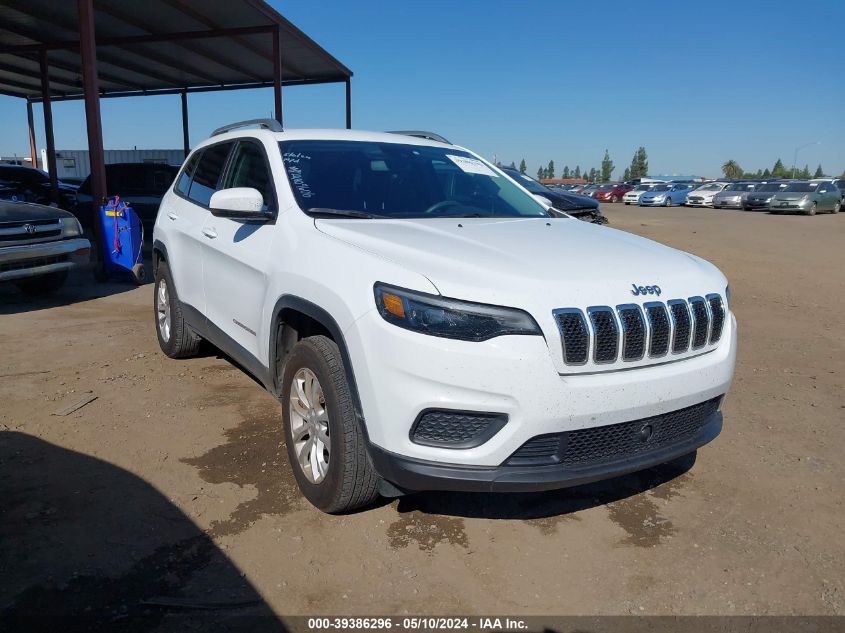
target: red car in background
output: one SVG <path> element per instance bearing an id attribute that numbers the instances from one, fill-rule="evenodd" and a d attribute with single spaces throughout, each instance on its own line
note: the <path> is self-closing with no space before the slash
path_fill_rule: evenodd
<path id="1" fill-rule="evenodd" d="M 598 188 L 591 193 L 591 197 L 597 200 L 601 201 L 614 203 L 621 202 L 624 194 L 633 189 L 633 185 L 629 185 L 624 183 L 609 183 L 600 185 Z"/>

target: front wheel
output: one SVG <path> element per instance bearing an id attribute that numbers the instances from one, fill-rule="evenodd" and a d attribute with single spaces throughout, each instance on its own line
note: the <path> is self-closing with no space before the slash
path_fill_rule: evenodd
<path id="1" fill-rule="evenodd" d="M 613 195 L 610 199 L 610 202 L 613 203 L 618 203 L 619 201 L 618 197 L 614 196 Z"/>
<path id="2" fill-rule="evenodd" d="M 304 496 L 317 508 L 328 513 L 346 512 L 369 505 L 378 498 L 379 477 L 373 468 L 355 411 L 352 397 L 338 345 L 326 336 L 314 336 L 302 340 L 295 345 L 284 367 L 282 382 L 282 413 L 287 451 L 295 479 Z"/>
<path id="3" fill-rule="evenodd" d="M 841 208 L 841 201 L 836 203 L 835 204 L 833 208 L 832 213 L 835 214 L 839 213 L 839 212 Z"/>
<path id="4" fill-rule="evenodd" d="M 815 202 L 814 201 L 812 205 L 807 212 L 807 215 L 813 216 L 816 215 L 817 211 L 817 203 Z"/>
<path id="5" fill-rule="evenodd" d="M 193 356 L 198 352 L 201 339 L 188 325 L 184 319 L 181 303 L 177 297 L 167 262 L 161 261 L 157 267 L 155 280 L 154 303 L 154 313 L 157 337 L 161 350 L 168 356 L 172 358 L 183 358 Z"/>
<path id="6" fill-rule="evenodd" d="M 667 198 L 665 203 L 664 206 L 669 207 L 673 206 L 672 205 L 672 200 L 671 198 Z"/>

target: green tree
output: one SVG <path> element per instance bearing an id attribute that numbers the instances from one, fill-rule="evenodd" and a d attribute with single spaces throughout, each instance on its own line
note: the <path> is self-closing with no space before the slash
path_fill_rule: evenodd
<path id="1" fill-rule="evenodd" d="M 522 159 L 519 166 L 519 170 L 521 174 L 526 174 L 527 168 L 526 163 L 524 159 Z"/>
<path id="2" fill-rule="evenodd" d="M 562 173 L 562 178 L 567 179 L 571 178 L 570 173 L 570 169 L 568 165 L 565 165 L 565 166 Z"/>
<path id="3" fill-rule="evenodd" d="M 537 175 L 537 179 L 542 181 L 545 177 L 545 168 L 541 167 L 538 170 Z"/>
<path id="4" fill-rule="evenodd" d="M 815 172 L 814 177 L 815 178 L 820 178 L 824 177 L 824 172 L 821 165 L 819 164 Z"/>
<path id="5" fill-rule="evenodd" d="M 581 179 L 582 177 L 580 166 L 576 165 L 575 172 L 574 170 L 573 178 L 577 179 Z"/>
<path id="6" fill-rule="evenodd" d="M 596 168 L 591 168 L 589 172 L 589 175 L 588 180 L 591 182 L 596 182 L 597 180 Z"/>
<path id="7" fill-rule="evenodd" d="M 726 178 L 731 179 L 736 179 L 741 178 L 744 172 L 737 162 L 733 160 L 728 160 L 721 167 L 722 171 Z"/>
<path id="8" fill-rule="evenodd" d="M 626 167 L 623 174 L 623 181 L 627 182 L 631 179 L 630 168 Z"/>
<path id="9" fill-rule="evenodd" d="M 555 178 L 555 174 L 554 161 L 550 159 L 546 172 L 546 177 L 549 178 Z"/>
<path id="10" fill-rule="evenodd" d="M 810 174 L 809 165 L 805 164 L 804 168 L 799 172 L 799 176 L 804 179 L 808 179 L 810 178 Z"/>
<path id="11" fill-rule="evenodd" d="M 644 147 L 640 146 L 635 153 L 632 160 L 630 168 L 630 178 L 641 178 L 648 175 L 648 158 L 647 153 Z"/>
<path id="12" fill-rule="evenodd" d="M 778 158 L 775 163 L 771 172 L 771 176 L 777 178 L 783 178 L 788 175 L 786 170 L 780 158 Z"/>
<path id="13" fill-rule="evenodd" d="M 601 182 L 609 182 L 611 179 L 612 173 L 614 169 L 614 163 L 610 158 L 608 150 L 606 149 L 604 157 L 601 164 Z"/>
<path id="14" fill-rule="evenodd" d="M 770 178 L 772 174 L 768 168 L 767 168 L 763 171 L 762 176 L 763 177 L 761 178 L 766 179 Z"/>

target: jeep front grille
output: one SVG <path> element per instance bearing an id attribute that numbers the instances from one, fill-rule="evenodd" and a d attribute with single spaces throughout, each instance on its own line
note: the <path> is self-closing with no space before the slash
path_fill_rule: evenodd
<path id="1" fill-rule="evenodd" d="M 697 296 L 686 299 L 673 299 L 666 302 L 650 302 L 640 306 L 636 304 L 619 305 L 614 308 L 607 306 L 588 307 L 585 312 L 577 308 L 565 308 L 553 311 L 561 336 L 565 365 L 586 365 L 590 360 L 597 364 L 640 361 L 645 358 L 653 359 L 699 350 L 720 340 L 724 326 L 726 311 L 721 295 L 711 294 L 704 297 Z"/>

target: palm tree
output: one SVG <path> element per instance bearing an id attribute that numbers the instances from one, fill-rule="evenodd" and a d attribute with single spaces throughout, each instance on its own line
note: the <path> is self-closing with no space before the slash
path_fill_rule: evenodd
<path id="1" fill-rule="evenodd" d="M 743 171 L 739 164 L 733 160 L 729 160 L 723 164 L 721 169 L 726 178 L 731 180 L 741 178 Z"/>

